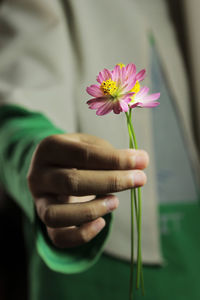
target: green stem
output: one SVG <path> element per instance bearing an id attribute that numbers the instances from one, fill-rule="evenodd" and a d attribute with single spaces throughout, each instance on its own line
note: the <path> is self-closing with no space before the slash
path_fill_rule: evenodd
<path id="1" fill-rule="evenodd" d="M 136 288 L 139 289 L 140 284 L 140 280 L 141 278 L 141 282 L 142 292 L 144 296 L 144 283 L 142 267 L 142 263 L 141 246 L 141 217 L 142 213 L 141 206 L 142 205 L 141 200 L 141 190 L 140 186 L 137 190 L 138 201 L 137 214 L 137 226 L 138 232 L 137 237 L 138 237 L 137 260 L 137 273 Z M 131 110 L 130 108 L 129 115 L 129 124 L 131 132 L 132 137 L 134 142 L 135 149 L 138 149 L 136 138 L 132 123 L 131 118 Z"/>
<path id="2" fill-rule="evenodd" d="M 134 148 L 137 149 L 138 149 L 138 147 L 135 134 L 132 123 L 132 109 L 130 109 L 129 114 L 128 118 L 129 116 L 129 124 L 131 132 L 132 137 L 134 142 Z"/>
<path id="3" fill-rule="evenodd" d="M 138 227 L 137 225 L 138 231 L 138 239 L 137 244 L 138 242 L 137 255 L 137 275 L 136 288 L 139 289 L 140 283 L 140 278 L 142 273 L 141 272 L 142 265 L 141 258 L 141 189 L 139 188 L 137 189 L 138 203 Z"/>
<path id="4" fill-rule="evenodd" d="M 132 300 L 133 298 L 133 284 L 134 266 L 134 198 L 133 189 L 131 189 L 131 258 L 130 271 L 130 275 L 129 292 L 129 300 Z"/>
<path id="5" fill-rule="evenodd" d="M 135 212 L 137 224 L 138 224 L 138 207 L 137 200 L 136 189 L 135 188 L 133 189 L 134 193 L 134 198 Z"/>
<path id="6" fill-rule="evenodd" d="M 138 149 L 137 143 L 135 135 L 133 128 L 132 121 L 132 109 L 129 109 L 129 115 L 127 112 L 128 123 L 130 127 L 131 135 L 132 139 L 131 137 L 131 141 L 133 138 L 133 142 L 134 144 L 132 148 Z M 137 204 L 136 189 L 134 189 L 134 194 L 135 206 L 136 218 L 138 221 L 138 210 L 137 206 L 138 206 Z M 130 132 L 129 135 L 130 137 Z"/>
<path id="7" fill-rule="evenodd" d="M 136 198 L 135 190 L 133 189 L 131 189 L 131 258 L 130 271 L 130 275 L 129 292 L 129 300 L 132 300 L 133 298 L 133 284 L 134 266 L 134 203 L 136 203 L 136 201 L 135 196 Z M 131 131 L 128 114 L 126 112 L 128 130 L 129 134 L 129 148 L 134 148 L 133 143 Z"/>

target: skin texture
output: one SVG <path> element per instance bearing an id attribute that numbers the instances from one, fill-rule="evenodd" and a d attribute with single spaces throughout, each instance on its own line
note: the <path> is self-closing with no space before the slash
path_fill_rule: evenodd
<path id="1" fill-rule="evenodd" d="M 113 148 L 111 144 L 104 140 L 87 134 L 61 134 L 46 137 L 38 146 L 33 155 L 27 178 L 30 190 L 34 200 L 38 216 L 46 226 L 48 235 L 54 245 L 60 248 L 69 248 L 78 246 L 88 242 L 92 239 L 102 230 L 105 225 L 105 221 L 102 217 L 106 214 L 114 210 L 118 207 L 119 202 L 116 196 L 111 194 L 124 190 L 144 185 L 146 182 L 146 176 L 142 170 L 147 167 L 149 159 L 147 153 L 142 150 L 132 150 L 128 149 L 118 150 Z"/>

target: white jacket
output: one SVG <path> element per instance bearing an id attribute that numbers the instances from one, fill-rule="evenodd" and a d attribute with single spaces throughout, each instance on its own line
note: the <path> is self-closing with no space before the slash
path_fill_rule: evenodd
<path id="1" fill-rule="evenodd" d="M 188 87 L 184 69 L 174 33 L 168 17 L 167 10 L 163 0 L 103 0 L 99 1 L 89 0 L 9 0 L 2 4 L 0 15 L 0 103 L 16 103 L 44 113 L 57 125 L 69 132 L 81 131 L 99 136 L 109 140 L 113 145 L 119 148 L 126 148 L 128 144 L 128 138 L 124 115 L 110 115 L 103 117 L 97 117 L 93 111 L 89 110 L 85 102 L 88 98 L 85 91 L 86 86 L 94 83 L 97 73 L 105 67 L 112 68 L 118 62 L 128 63 L 132 62 L 136 63 L 138 69 L 149 68 L 150 48 L 149 36 L 153 35 L 166 77 L 180 114 L 181 120 L 184 125 L 186 138 L 190 143 L 191 154 L 195 166 L 197 167 L 197 156 L 192 138 L 189 110 L 189 98 Z M 143 233 L 142 237 L 143 251 L 143 260 L 147 263 L 159 263 L 163 260 L 160 252 L 159 233 L 157 215 L 157 189 L 155 177 L 154 156 L 154 147 L 152 142 L 151 111 L 147 110 L 138 110 L 135 114 L 135 128 L 138 138 L 138 145 L 149 152 L 151 159 L 151 166 L 147 169 L 148 183 L 143 190 L 143 199 L 148 198 L 148 201 L 143 201 Z M 129 193 L 124 192 L 120 194 L 121 204 L 115 215 L 113 230 L 105 251 L 128 260 L 130 247 L 129 230 Z"/>

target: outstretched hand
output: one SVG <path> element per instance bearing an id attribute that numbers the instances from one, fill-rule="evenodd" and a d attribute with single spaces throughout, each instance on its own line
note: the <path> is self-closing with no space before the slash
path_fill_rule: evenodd
<path id="1" fill-rule="evenodd" d="M 55 246 L 62 248 L 71 248 L 88 242 L 92 239 L 102 230 L 105 225 L 105 220 L 101 217 L 117 208 L 118 204 L 118 200 L 116 196 L 109 194 L 144 185 L 146 181 L 146 176 L 142 170 L 148 166 L 148 156 L 145 151 L 132 149 L 118 150 L 114 148 L 106 141 L 97 137 L 85 134 L 62 134 L 46 137 L 38 146 L 34 153 L 28 174 L 28 182 L 30 190 L 33 196 L 38 216 L 46 226 L 49 237 Z"/>

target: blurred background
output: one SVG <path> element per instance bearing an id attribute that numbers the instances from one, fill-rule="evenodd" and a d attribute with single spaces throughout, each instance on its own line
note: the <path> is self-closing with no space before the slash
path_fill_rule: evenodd
<path id="1" fill-rule="evenodd" d="M 190 86 L 191 98 L 191 110 L 194 130 L 196 142 L 199 150 L 200 150 L 200 87 L 199 83 L 200 73 L 200 55 L 199 51 L 200 47 L 200 37 L 199 33 L 200 27 L 200 0 L 166 0 L 167 4 L 168 2 L 169 11 L 173 25 L 176 31 L 178 41 L 181 49 L 188 74 L 188 78 Z"/>
<path id="2" fill-rule="evenodd" d="M 3 300 L 23 300 L 28 299 L 27 294 L 27 269 L 26 256 L 22 228 L 22 216 L 20 210 L 9 197 L 3 194 L 3 191 L 0 195 L 0 235 L 1 239 L 0 248 L 0 299 Z M 191 90 L 191 97 L 193 105 L 191 106 L 196 143 L 200 146 L 200 129 L 198 125 L 200 122 L 200 86 L 198 80 L 200 77 L 200 56 L 199 52 L 200 46 L 200 35 L 199 37 L 200 21 L 199 15 L 200 9 L 200 0 L 166 0 L 168 4 L 170 17 L 175 28 L 178 41 L 184 58 Z M 0 0 L 0 4 L 1 6 L 2 0 Z"/>

